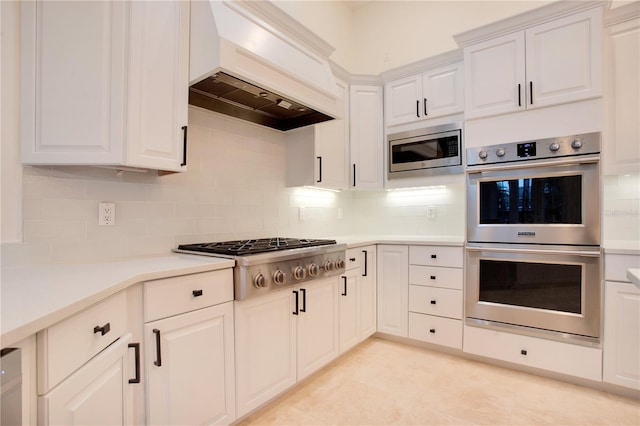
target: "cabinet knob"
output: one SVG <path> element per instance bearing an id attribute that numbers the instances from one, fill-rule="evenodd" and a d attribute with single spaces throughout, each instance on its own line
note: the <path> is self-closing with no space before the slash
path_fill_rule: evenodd
<path id="1" fill-rule="evenodd" d="M 430 278 L 432 280 L 436 280 L 436 276 L 435 275 L 431 275 Z"/>
<path id="2" fill-rule="evenodd" d="M 527 356 L 527 350 L 524 350 L 524 349 L 520 351 L 521 355 L 526 356 Z"/>
<path id="3" fill-rule="evenodd" d="M 435 334 L 436 333 L 436 329 L 433 328 L 428 331 L 432 334 Z"/>
<path id="4" fill-rule="evenodd" d="M 105 325 L 101 327 L 99 326 L 95 326 L 93 330 L 94 334 L 96 333 L 100 333 L 103 336 L 109 332 L 110 330 L 110 323 L 106 323 Z"/>
<path id="5" fill-rule="evenodd" d="M 437 255 L 435 254 L 431 254 L 431 259 L 436 259 L 437 257 Z"/>
<path id="6" fill-rule="evenodd" d="M 436 305 L 437 301 L 436 303 L 436 300 L 430 300 L 430 304 L 435 305 Z"/>
<path id="7" fill-rule="evenodd" d="M 201 289 L 197 290 L 193 290 L 192 293 L 194 298 L 197 297 L 202 296 L 203 294 L 203 290 Z"/>

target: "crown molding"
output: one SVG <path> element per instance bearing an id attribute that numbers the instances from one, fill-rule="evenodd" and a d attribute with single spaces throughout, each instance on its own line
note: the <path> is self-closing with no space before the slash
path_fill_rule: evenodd
<path id="1" fill-rule="evenodd" d="M 456 49 L 405 65 L 389 70 L 385 71 L 380 74 L 381 78 L 385 82 L 402 78 L 414 75 L 428 70 L 450 65 L 463 61 L 463 53 L 462 49 Z"/>
<path id="2" fill-rule="evenodd" d="M 634 2 L 617 8 L 606 10 L 604 16 L 604 26 L 607 27 L 638 18 L 640 17 L 640 1 L 636 1 Z"/>

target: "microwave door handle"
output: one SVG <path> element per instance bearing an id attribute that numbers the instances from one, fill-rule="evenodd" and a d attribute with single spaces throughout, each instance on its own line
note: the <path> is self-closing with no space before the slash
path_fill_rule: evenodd
<path id="1" fill-rule="evenodd" d="M 600 257 L 601 255 L 600 251 L 596 250 L 583 251 L 581 250 L 547 250 L 519 248 L 515 249 L 511 248 L 477 247 L 466 246 L 467 251 L 482 252 L 494 252 L 511 253 L 534 254 L 546 254 L 569 255 L 585 257 Z"/>

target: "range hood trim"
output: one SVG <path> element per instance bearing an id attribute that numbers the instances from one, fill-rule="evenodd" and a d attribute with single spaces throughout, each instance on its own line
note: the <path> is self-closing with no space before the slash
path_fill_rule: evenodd
<path id="1" fill-rule="evenodd" d="M 224 0 L 192 1 L 191 26 L 191 53 L 190 68 L 191 86 L 220 72 L 230 75 L 251 84 L 290 99 L 310 109 L 333 118 L 341 118 L 339 113 L 340 97 L 337 85 L 327 58 L 319 56 L 316 49 L 301 43 L 297 34 L 289 35 L 282 30 L 260 18 L 252 15 L 253 10 L 261 9 L 252 7 L 252 11 L 244 9 L 241 3 Z"/>

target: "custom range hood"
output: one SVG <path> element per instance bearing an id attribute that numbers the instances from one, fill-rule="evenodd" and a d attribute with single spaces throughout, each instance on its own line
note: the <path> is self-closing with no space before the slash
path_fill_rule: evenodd
<path id="1" fill-rule="evenodd" d="M 334 49 L 268 1 L 195 0 L 191 2 L 190 79 L 189 103 L 193 105 L 280 130 L 284 131 L 325 121 L 338 117 L 338 90 L 327 59 Z"/>

